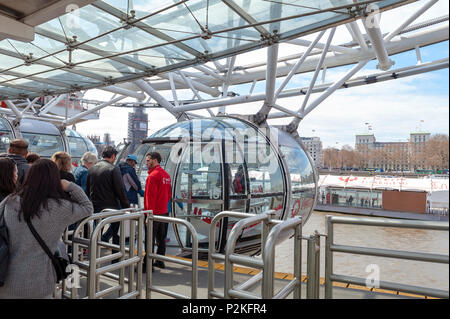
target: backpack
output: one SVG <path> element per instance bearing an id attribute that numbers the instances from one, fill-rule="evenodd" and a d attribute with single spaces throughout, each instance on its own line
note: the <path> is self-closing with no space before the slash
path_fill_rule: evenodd
<path id="1" fill-rule="evenodd" d="M 1 208 L 0 215 L 0 286 L 1 288 L 4 284 L 8 267 L 10 254 L 9 249 L 9 235 L 7 227 L 5 223 L 4 213 L 5 209 L 5 205 L 0 205 L 0 210 Z"/>

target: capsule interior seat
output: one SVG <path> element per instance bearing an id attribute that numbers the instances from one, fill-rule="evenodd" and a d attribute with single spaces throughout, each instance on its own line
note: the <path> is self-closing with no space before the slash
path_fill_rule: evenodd
<path id="1" fill-rule="evenodd" d="M 188 219 L 197 231 L 200 251 L 206 251 L 208 246 L 209 227 L 214 216 L 223 211 L 232 211 L 257 214 L 271 210 L 276 211 L 276 218 L 285 220 L 299 214 L 305 223 L 313 209 L 316 193 L 317 181 L 312 161 L 297 140 L 287 133 L 272 127 L 259 128 L 252 123 L 237 117 L 221 116 L 215 118 L 195 119 L 176 123 L 160 130 L 152 135 L 139 146 L 135 153 L 137 157 L 137 172 L 144 187 L 148 172 L 144 157 L 151 152 L 159 152 L 162 157 L 161 166 L 170 174 L 172 181 L 172 199 L 168 209 L 173 217 Z M 260 225 L 255 225 L 243 231 L 237 243 L 236 250 L 242 253 L 257 253 L 260 248 Z M 185 250 L 190 250 L 192 244 L 184 226 L 169 226 L 169 245 L 178 246 Z M 223 250 L 230 231 L 238 220 L 230 218 L 220 224 L 216 236 L 216 249 Z"/>

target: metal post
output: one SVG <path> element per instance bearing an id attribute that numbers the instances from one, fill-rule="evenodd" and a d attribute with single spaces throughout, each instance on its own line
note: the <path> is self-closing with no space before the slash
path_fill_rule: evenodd
<path id="1" fill-rule="evenodd" d="M 333 231 L 332 216 L 328 215 L 326 217 L 326 232 L 327 236 L 326 240 L 325 265 L 325 299 L 332 299 L 332 285 L 331 278 L 333 267 L 333 254 L 331 250 L 331 247 L 333 243 Z"/>
<path id="2" fill-rule="evenodd" d="M 298 280 L 298 284 L 294 290 L 294 299 L 301 299 L 301 286 L 302 264 L 302 224 L 298 224 L 295 229 L 294 240 L 294 277 Z"/>
<path id="3" fill-rule="evenodd" d="M 153 251 L 153 218 L 149 218 L 154 215 L 151 213 L 147 215 L 147 232 L 146 245 L 145 249 L 146 253 L 145 257 L 146 259 L 146 299 L 151 299 L 151 292 L 150 288 L 152 284 L 152 265 L 153 259 L 150 258 L 150 255 Z"/>
<path id="4" fill-rule="evenodd" d="M 307 299 L 319 299 L 320 274 L 320 239 L 319 235 L 316 230 L 313 236 L 312 234 L 308 239 L 308 244 L 307 259 L 308 263 L 307 274 Z"/>

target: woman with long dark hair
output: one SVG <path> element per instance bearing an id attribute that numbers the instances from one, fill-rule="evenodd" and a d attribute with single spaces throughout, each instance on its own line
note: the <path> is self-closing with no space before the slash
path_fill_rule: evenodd
<path id="1" fill-rule="evenodd" d="M 18 171 L 16 163 L 12 159 L 8 158 L 0 158 L 0 203 L 3 199 L 16 190 L 17 181 L 18 177 Z"/>
<path id="2" fill-rule="evenodd" d="M 56 280 L 56 274 L 51 261 L 31 232 L 27 224 L 30 221 L 51 252 L 56 251 L 58 243 L 61 239 L 62 234 L 66 227 L 92 214 L 93 210 L 92 204 L 81 188 L 74 183 L 64 180 L 60 180 L 59 170 L 55 163 L 48 159 L 38 159 L 30 168 L 24 182 L 18 191 L 0 204 L 0 212 L 4 209 L 4 218 L 9 231 L 10 249 L 10 261 L 4 286 L 0 288 L 0 298 L 51 298 Z"/>

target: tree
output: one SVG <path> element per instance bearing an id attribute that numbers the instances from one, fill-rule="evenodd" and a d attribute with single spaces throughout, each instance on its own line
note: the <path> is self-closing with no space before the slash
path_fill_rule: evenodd
<path id="1" fill-rule="evenodd" d="M 437 134 L 430 137 L 430 138 L 426 143 L 424 147 L 424 161 L 425 167 L 431 169 L 435 170 L 440 169 L 449 169 L 449 136 L 442 134 Z"/>

